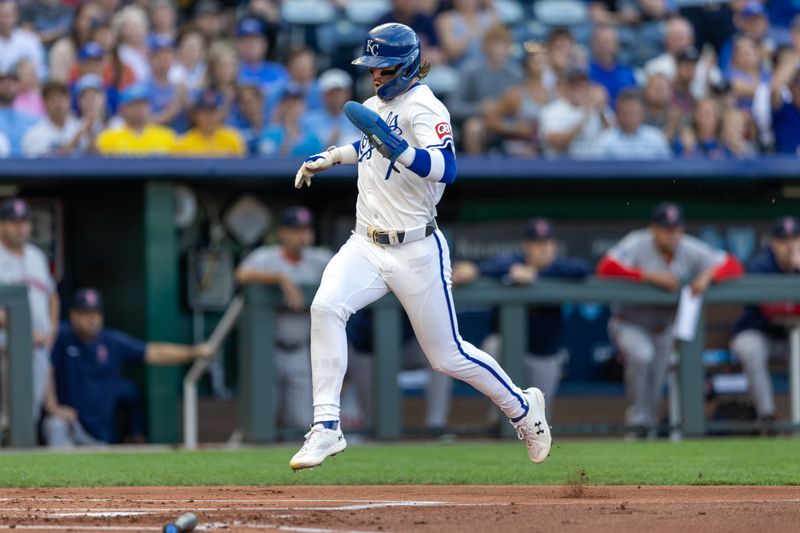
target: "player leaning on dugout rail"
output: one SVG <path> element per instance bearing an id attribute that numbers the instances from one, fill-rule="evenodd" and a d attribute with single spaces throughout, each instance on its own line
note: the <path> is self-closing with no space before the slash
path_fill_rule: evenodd
<path id="1" fill-rule="evenodd" d="M 681 206 L 665 201 L 654 208 L 648 228 L 632 231 L 610 249 L 597 266 L 598 275 L 604 277 L 620 277 L 651 284 L 668 291 L 678 291 L 682 285 L 689 285 L 694 294 L 704 293 L 713 282 L 720 282 L 743 275 L 744 269 L 735 257 L 684 233 L 684 219 Z M 626 413 L 626 423 L 630 431 L 629 438 L 654 437 L 658 424 L 662 393 L 669 365 L 675 360 L 673 329 L 675 306 L 617 306 L 609 323 L 609 335 L 625 359 L 625 384 L 630 403 Z"/>
<path id="2" fill-rule="evenodd" d="M 346 442 L 339 426 L 341 388 L 347 364 L 346 322 L 353 313 L 391 291 L 397 296 L 407 313 L 417 337 L 433 368 L 466 382 L 489 397 L 503 411 L 526 444 L 530 460 L 540 464 L 547 458 L 551 444 L 550 429 L 545 417 L 545 400 L 540 390 L 534 387 L 524 390 L 514 384 L 495 359 L 465 341 L 459 336 L 451 291 L 449 247 L 436 224 L 436 208 L 446 185 L 456 178 L 455 149 L 448 110 L 421 81 L 428 74 L 429 64 L 421 62 L 419 37 L 406 25 L 391 23 L 374 27 L 364 39 L 362 55 L 352 63 L 369 68 L 376 94 L 362 105 L 351 101 L 344 105 L 346 116 L 363 132 L 360 140 L 307 158 L 296 175 L 295 186 L 310 185 L 314 174 L 339 163 L 358 164 L 358 191 L 355 231 L 327 266 L 311 308 L 311 354 L 315 420 L 303 446 L 289 462 L 293 470 L 318 466 L 327 457 L 345 450 Z"/>

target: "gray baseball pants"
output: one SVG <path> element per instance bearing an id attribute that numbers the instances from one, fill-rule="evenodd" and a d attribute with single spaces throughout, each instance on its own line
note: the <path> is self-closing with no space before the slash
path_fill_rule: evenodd
<path id="1" fill-rule="evenodd" d="M 769 356 L 777 356 L 786 353 L 786 344 L 770 338 L 761 331 L 753 329 L 748 329 L 740 332 L 732 340 L 730 346 L 731 351 L 741 363 L 748 381 L 748 390 L 755 407 L 757 415 L 760 417 L 775 416 L 775 403 L 771 378 L 768 366 Z"/>

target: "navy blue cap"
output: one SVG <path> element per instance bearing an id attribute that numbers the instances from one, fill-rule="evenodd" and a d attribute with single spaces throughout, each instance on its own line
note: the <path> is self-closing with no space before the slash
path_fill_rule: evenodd
<path id="1" fill-rule="evenodd" d="M 105 55 L 105 49 L 98 43 L 93 41 L 85 44 L 81 47 L 78 53 L 78 60 L 82 62 L 93 59 L 102 59 Z"/>
<path id="2" fill-rule="evenodd" d="M 314 220 L 312 212 L 308 208 L 300 206 L 286 208 L 281 215 L 279 225 L 282 227 L 292 227 L 296 228 L 303 227 L 309 227 L 314 224 Z"/>
<path id="3" fill-rule="evenodd" d="M 4 201 L 0 207 L 0 220 L 26 220 L 30 218 L 30 207 L 26 201 L 18 198 L 14 198 Z"/>
<path id="4" fill-rule="evenodd" d="M 657 226 L 668 227 L 678 227 L 684 225 L 684 221 L 682 208 L 678 204 L 670 202 L 664 202 L 657 205 L 653 211 L 651 217 L 651 222 Z"/>
<path id="5" fill-rule="evenodd" d="M 148 87 L 142 83 L 134 83 L 123 90 L 119 97 L 118 104 L 121 106 L 137 101 L 148 101 L 150 95 Z"/>
<path id="6" fill-rule="evenodd" d="M 790 216 L 783 216 L 774 221 L 771 233 L 772 237 L 780 239 L 799 237 L 800 235 L 800 224 L 797 218 Z"/>
<path id="7" fill-rule="evenodd" d="M 217 109 L 221 107 L 223 103 L 223 97 L 221 93 L 209 89 L 201 92 L 193 103 L 192 107 L 195 109 Z"/>
<path id="8" fill-rule="evenodd" d="M 171 50 L 175 48 L 175 40 L 171 37 L 167 35 L 154 35 L 149 38 L 149 46 L 152 52 L 156 52 L 165 49 L 169 49 Z"/>
<path id="9" fill-rule="evenodd" d="M 266 25 L 258 18 L 249 17 L 241 20 L 237 25 L 237 29 L 236 33 L 237 37 L 252 36 L 264 36 L 266 33 Z"/>
<path id="10" fill-rule="evenodd" d="M 84 288 L 79 290 L 74 294 L 70 309 L 72 310 L 87 311 L 103 311 L 103 301 L 102 294 L 97 290 L 93 288 Z"/>
<path id="11" fill-rule="evenodd" d="M 534 241 L 554 239 L 555 235 L 555 231 L 552 222 L 548 219 L 541 217 L 535 217 L 527 221 L 525 228 L 525 239 Z"/>

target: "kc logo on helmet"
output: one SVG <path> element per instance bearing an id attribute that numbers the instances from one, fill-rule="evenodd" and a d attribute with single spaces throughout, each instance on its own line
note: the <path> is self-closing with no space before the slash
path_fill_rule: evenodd
<path id="1" fill-rule="evenodd" d="M 442 122 L 435 125 L 435 130 L 440 140 L 447 136 L 452 136 L 452 132 L 450 124 L 446 122 Z"/>
<path id="2" fill-rule="evenodd" d="M 369 39 L 366 44 L 365 49 L 366 47 L 366 52 L 370 53 L 373 56 L 377 56 L 379 52 L 378 48 L 379 44 L 373 40 Z"/>

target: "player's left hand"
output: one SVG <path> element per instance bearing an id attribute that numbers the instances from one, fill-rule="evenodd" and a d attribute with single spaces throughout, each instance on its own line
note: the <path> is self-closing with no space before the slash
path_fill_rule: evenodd
<path id="1" fill-rule="evenodd" d="M 311 179 L 316 172 L 325 170 L 341 162 L 341 154 L 338 148 L 332 146 L 325 151 L 311 156 L 305 159 L 303 164 L 298 171 L 295 178 L 295 188 L 301 189 L 304 184 L 309 187 L 311 186 Z"/>
<path id="2" fill-rule="evenodd" d="M 693 295 L 703 294 L 709 287 L 711 283 L 712 279 L 712 272 L 703 272 L 694 279 L 690 285 Z"/>

